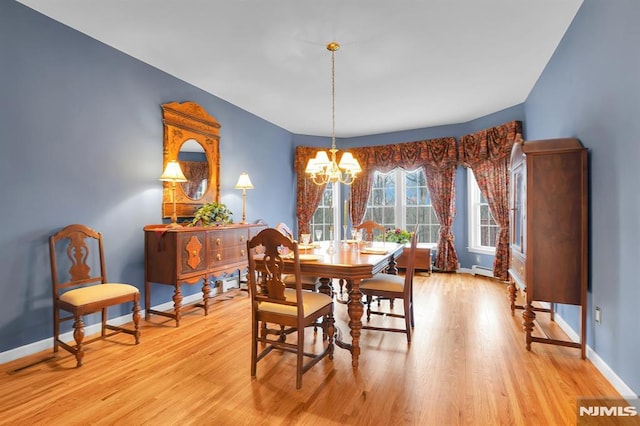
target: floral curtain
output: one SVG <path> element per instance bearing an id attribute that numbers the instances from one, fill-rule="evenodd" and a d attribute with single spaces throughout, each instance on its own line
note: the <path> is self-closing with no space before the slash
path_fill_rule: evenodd
<path id="1" fill-rule="evenodd" d="M 203 180 L 208 179 L 209 172 L 208 163 L 205 161 L 180 161 L 180 166 L 184 174 L 188 181 L 181 184 L 186 195 L 192 199 L 198 199 L 197 192 Z"/>
<path id="2" fill-rule="evenodd" d="M 300 234 L 305 233 L 310 233 L 310 223 L 317 208 L 322 198 L 326 185 L 316 185 L 309 179 L 304 172 L 309 159 L 314 157 L 321 148 L 308 147 L 296 146 L 295 162 L 294 166 L 297 177 L 297 204 L 296 215 L 298 223 L 298 231 Z"/>
<path id="3" fill-rule="evenodd" d="M 452 230 L 452 225 L 455 215 L 455 172 L 457 161 L 456 140 L 452 137 L 388 145 L 353 148 L 349 150 L 359 162 L 363 170 L 351 187 L 351 202 L 350 215 L 353 224 L 360 224 L 364 217 L 375 171 L 387 172 L 399 167 L 410 170 L 422 167 L 426 175 L 433 206 L 441 225 L 435 266 L 444 271 L 453 271 L 457 269 L 458 261 Z M 300 223 L 301 189 L 311 182 L 304 176 L 304 169 L 309 158 L 314 156 L 318 148 L 297 147 L 296 156 L 296 170 L 298 174 L 298 218 Z M 315 211 L 316 205 L 310 215 Z"/>
<path id="4" fill-rule="evenodd" d="M 428 148 L 428 155 L 429 161 L 423 164 L 423 170 L 425 175 L 433 209 L 440 223 L 440 230 L 434 266 L 443 271 L 455 271 L 458 267 L 458 259 L 452 227 L 456 214 L 455 201 L 455 193 L 456 189 L 455 180 L 457 160 L 455 138 L 443 138 L 430 141 Z"/>
<path id="5" fill-rule="evenodd" d="M 462 165 L 472 169 L 482 194 L 486 198 L 492 215 L 499 227 L 499 231 L 496 240 L 496 251 L 493 272 L 494 276 L 502 280 L 508 280 L 509 256 L 509 163 L 512 146 L 517 138 L 521 138 L 522 130 L 522 124 L 519 120 L 508 123 L 461 137 L 458 156 Z"/>

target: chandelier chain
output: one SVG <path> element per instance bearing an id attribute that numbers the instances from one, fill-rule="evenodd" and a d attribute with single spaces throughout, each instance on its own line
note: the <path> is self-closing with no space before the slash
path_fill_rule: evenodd
<path id="1" fill-rule="evenodd" d="M 339 49 L 340 45 L 336 42 L 332 42 L 327 45 L 327 49 L 331 52 L 331 115 L 332 120 L 331 135 L 331 148 L 328 155 L 325 151 L 319 151 L 314 158 L 309 159 L 305 171 L 314 184 L 321 185 L 338 182 L 347 185 L 351 185 L 355 179 L 357 174 L 362 171 L 360 165 L 350 152 L 345 151 L 338 165 L 337 155 L 335 128 L 335 51 Z"/>
<path id="2" fill-rule="evenodd" d="M 335 50 L 331 50 L 331 88 L 332 110 L 332 149 L 336 149 L 335 136 Z"/>

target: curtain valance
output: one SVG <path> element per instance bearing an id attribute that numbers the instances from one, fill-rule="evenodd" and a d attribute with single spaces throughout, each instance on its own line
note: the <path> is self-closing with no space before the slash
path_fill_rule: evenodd
<path id="1" fill-rule="evenodd" d="M 466 167 L 471 167 L 479 162 L 490 161 L 496 161 L 510 157 L 511 150 L 517 135 L 522 135 L 522 122 L 518 121 L 513 121 L 508 123 L 483 130 L 467 135 L 461 137 L 458 149 L 458 156 L 460 164 Z"/>
<path id="2" fill-rule="evenodd" d="M 457 164 L 456 141 L 454 137 L 433 139 L 386 145 L 354 148 L 350 150 L 360 163 L 364 171 L 375 170 L 384 173 L 388 172 L 398 167 L 408 170 L 412 170 L 427 165 L 438 169 Z"/>

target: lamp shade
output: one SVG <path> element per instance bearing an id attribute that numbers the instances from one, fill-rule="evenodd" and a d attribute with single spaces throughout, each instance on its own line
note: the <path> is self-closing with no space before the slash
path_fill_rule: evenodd
<path id="1" fill-rule="evenodd" d="M 235 189 L 254 189 L 254 186 L 253 186 L 247 173 L 243 171 L 239 178 L 237 184 L 235 185 Z"/>
<path id="2" fill-rule="evenodd" d="M 176 182 L 187 182 L 188 180 L 183 173 L 178 162 L 174 160 L 172 160 L 167 163 L 166 167 L 159 180 L 163 181 Z"/>
<path id="3" fill-rule="evenodd" d="M 318 168 L 328 167 L 331 163 L 331 162 L 326 151 L 320 151 L 316 154 L 315 161 L 315 166 Z"/>
<path id="4" fill-rule="evenodd" d="M 340 168 L 347 170 L 351 170 L 356 169 L 358 165 L 357 162 L 353 156 L 350 152 L 344 152 L 341 158 L 339 165 Z"/>

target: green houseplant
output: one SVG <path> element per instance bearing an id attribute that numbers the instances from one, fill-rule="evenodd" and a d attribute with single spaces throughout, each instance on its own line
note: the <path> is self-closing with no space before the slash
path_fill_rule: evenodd
<path id="1" fill-rule="evenodd" d="M 225 204 L 217 202 L 210 202 L 203 205 L 195 212 L 194 217 L 189 226 L 208 226 L 229 224 L 233 222 L 231 216 L 234 214 L 229 210 Z"/>
<path id="2" fill-rule="evenodd" d="M 388 229 L 385 234 L 385 240 L 391 242 L 402 243 L 406 243 L 410 241 L 411 237 L 411 233 L 405 230 L 398 228 L 393 229 Z"/>

